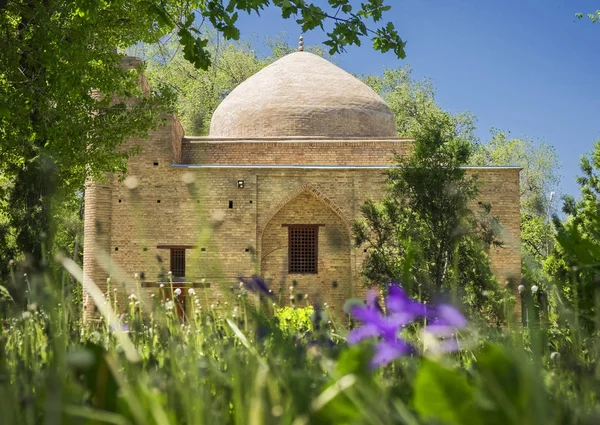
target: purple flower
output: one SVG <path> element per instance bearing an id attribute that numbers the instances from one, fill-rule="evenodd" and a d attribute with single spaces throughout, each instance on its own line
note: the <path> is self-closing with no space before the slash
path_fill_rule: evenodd
<path id="1" fill-rule="evenodd" d="M 385 365 L 399 357 L 409 354 L 415 350 L 412 346 L 397 335 L 402 328 L 420 318 L 426 318 L 430 320 L 426 327 L 426 331 L 433 335 L 443 338 L 452 338 L 456 329 L 466 326 L 466 319 L 455 307 L 445 304 L 431 307 L 410 298 L 406 292 L 398 284 L 390 284 L 388 294 L 385 300 L 386 312 L 384 313 L 377 302 L 377 291 L 368 291 L 365 305 L 353 305 L 348 312 L 355 318 L 361 321 L 364 325 L 349 332 L 347 339 L 350 344 L 355 344 L 366 339 L 377 337 L 379 340 L 375 346 L 375 352 L 370 364 L 374 368 Z M 459 348 L 455 339 L 444 340 L 447 351 Z"/>
<path id="2" fill-rule="evenodd" d="M 425 326 L 424 333 L 424 339 L 426 343 L 426 349 L 440 353 L 445 353 L 457 351 L 460 349 L 456 335 L 457 330 L 467 327 L 467 320 L 454 306 L 447 304 L 439 304 L 431 309 L 428 315 L 429 323 Z"/>
<path id="3" fill-rule="evenodd" d="M 254 275 L 249 278 L 240 277 L 240 286 L 243 287 L 252 292 L 257 293 L 260 295 L 265 295 L 269 297 L 273 297 L 274 295 L 265 282 L 264 279 L 256 275 Z"/>
<path id="4" fill-rule="evenodd" d="M 129 331 L 129 325 L 123 322 L 126 316 L 125 314 L 121 314 L 117 325 L 117 329 L 121 329 L 120 330 L 125 332 Z M 111 325 L 109 325 L 109 329 L 110 331 L 114 331 L 115 329 L 116 328 Z"/>

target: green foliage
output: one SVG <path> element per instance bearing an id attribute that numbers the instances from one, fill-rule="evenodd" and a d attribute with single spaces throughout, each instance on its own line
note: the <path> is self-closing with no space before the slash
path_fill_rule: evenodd
<path id="1" fill-rule="evenodd" d="M 333 0 L 322 6 L 301 0 L 231 0 L 225 5 L 222 0 L 212 1 L 195 1 L 188 5 L 186 13 L 179 15 L 172 13 L 168 10 L 169 4 L 150 2 L 158 22 L 171 30 L 176 30 L 186 60 L 190 61 L 196 68 L 206 70 L 211 66 L 212 58 L 207 39 L 199 29 L 194 26 L 194 10 L 227 40 L 238 40 L 241 34 L 236 26 L 239 11 L 259 15 L 261 10 L 270 5 L 280 9 L 283 18 L 288 19 L 294 17 L 296 22 L 304 32 L 319 28 L 323 30 L 326 21 L 333 21 L 333 29 L 327 33 L 327 39 L 322 43 L 329 47 L 329 54 L 342 53 L 348 45 L 360 46 L 363 38 L 371 36 L 373 48 L 382 52 L 393 51 L 400 59 L 405 57 L 404 47 L 405 43 L 400 37 L 392 23 L 388 22 L 375 29 L 368 29 L 367 22 L 379 23 L 390 8 L 383 0 L 368 0 L 357 7 L 349 0 Z"/>
<path id="2" fill-rule="evenodd" d="M 545 424 L 559 419 L 560 406 L 548 406 L 548 396 L 539 377 L 523 356 L 510 352 L 507 348 L 492 344 L 486 346 L 477 353 L 477 359 L 472 366 L 471 373 L 467 374 L 460 370 L 448 368 L 431 361 L 425 361 L 421 367 L 415 380 L 415 408 L 424 417 L 436 418 L 445 423 L 460 425 L 477 424 Z"/>
<path id="3" fill-rule="evenodd" d="M 543 141 L 538 141 L 528 138 L 512 138 L 509 132 L 492 129 L 492 136 L 490 141 L 484 144 L 478 144 L 470 163 L 479 166 L 521 166 L 520 177 L 521 234 L 521 245 L 522 283 L 528 288 L 535 285 L 546 291 L 549 287 L 549 276 L 543 271 L 543 264 L 552 249 L 554 242 L 554 231 L 549 219 L 553 209 L 552 201 L 556 198 L 555 194 L 560 180 L 558 172 L 560 168 L 560 161 L 554 148 Z M 504 238 L 514 238 L 515 235 L 506 234 Z"/>
<path id="4" fill-rule="evenodd" d="M 414 383 L 415 389 L 414 404 L 417 411 L 424 419 L 437 418 L 448 424 L 464 425 L 478 422 L 474 415 L 474 407 L 475 390 L 468 382 L 466 377 L 458 371 L 448 369 L 434 362 L 425 361 L 419 370 Z"/>
<path id="5" fill-rule="evenodd" d="M 123 55 L 116 51 L 141 43 L 157 43 L 170 33 L 175 33 L 182 48 L 182 57 L 197 68 L 207 70 L 211 64 L 211 53 L 207 36 L 197 24 L 209 23 L 215 31 L 227 40 L 237 40 L 240 34 L 236 25 L 239 11 L 257 14 L 270 3 L 281 9 L 284 17 L 294 16 L 304 31 L 323 26 L 324 21 L 333 20 L 334 26 L 325 42 L 333 52 L 339 52 L 349 45 L 360 45 L 363 37 L 372 34 L 375 48 L 382 51 L 394 50 L 402 58 L 404 44 L 390 22 L 370 31 L 365 22 L 379 22 L 389 7 L 380 0 L 369 0 L 356 7 L 347 0 L 337 0 L 323 8 L 300 0 L 271 1 L 267 0 L 212 1 L 194 1 L 190 2 L 145 0 L 111 1 L 50 0 L 46 1 L 17 0 L 0 4 L 0 43 L 3 47 L 0 63 L 0 158 L 2 179 L 6 181 L 1 188 L 2 205 L 6 207 L 0 216 L 3 253 L 4 258 L 26 258 L 28 267 L 40 269 L 43 250 L 54 244 L 55 227 L 63 224 L 52 222 L 51 198 L 56 197 L 57 202 L 70 202 L 77 193 L 83 191 L 83 183 L 87 178 L 100 179 L 111 173 L 124 173 L 128 156 L 135 154 L 137 149 L 123 149 L 123 141 L 136 137 L 142 138 L 159 123 L 160 113 L 170 110 L 171 92 L 165 87 L 156 87 L 156 91 L 140 89 L 140 67 L 129 71 L 119 65 Z M 6 273 L 4 264 L 0 271 L 5 279 Z M 213 108 L 211 96 L 207 109 Z"/>
<path id="6" fill-rule="evenodd" d="M 435 101 L 435 90 L 430 80 L 413 81 L 411 77 L 411 70 L 409 66 L 392 70 L 385 70 L 382 76 L 368 75 L 361 76 L 362 80 L 381 96 L 386 102 L 394 114 L 399 135 L 405 137 L 413 137 L 418 131 L 421 123 L 429 115 L 442 113 L 442 109 Z M 474 118 L 472 114 L 464 112 L 452 117 L 456 128 L 461 137 L 474 143 L 476 139 L 474 132 Z"/>
<path id="7" fill-rule="evenodd" d="M 275 310 L 275 317 L 278 318 L 280 325 L 279 325 L 284 334 L 289 335 L 302 334 L 300 333 L 311 332 L 314 330 L 312 317 L 314 313 L 314 310 L 312 306 L 306 307 L 292 307 L 286 306 Z"/>
<path id="8" fill-rule="evenodd" d="M 543 141 L 537 141 L 527 138 L 517 138 L 511 137 L 509 132 L 492 129 L 492 139 L 485 144 L 478 145 L 471 160 L 471 164 L 479 166 L 518 166 L 522 169 L 520 175 L 521 201 L 521 211 L 528 215 L 546 218 L 552 213 L 551 192 L 556 190 L 560 180 L 558 172 L 560 168 L 560 161 L 554 148 Z"/>
<path id="9" fill-rule="evenodd" d="M 105 423 L 138 425 L 199 424 L 210 422 L 222 424 L 447 424 L 536 425 L 593 424 L 596 419 L 598 380 L 591 372 L 585 387 L 575 388 L 567 368 L 557 368 L 558 363 L 545 363 L 544 353 L 533 346 L 525 350 L 528 336 L 534 339 L 538 331 L 524 334 L 514 330 L 497 342 L 441 358 L 407 357 L 380 371 L 370 370 L 371 346 L 364 344 L 349 347 L 344 342 L 333 347 L 306 342 L 280 331 L 279 318 L 256 308 L 247 296 L 230 298 L 232 310 L 199 309 L 202 296 L 193 294 L 186 310 L 186 323 L 180 323 L 175 306 L 167 302 L 142 305 L 147 314 L 142 315 L 135 299 L 130 299 L 129 312 L 118 323 L 102 322 L 82 324 L 71 310 L 73 305 L 58 292 L 50 288 L 44 298 L 35 298 L 35 288 L 28 296 L 28 311 L 6 316 L 0 329 L 0 415 L 6 423 L 27 425 L 37 423 L 56 424 Z M 126 331 L 125 338 L 139 355 L 139 361 L 128 360 L 113 331 L 118 327 Z M 305 320 L 309 309 L 297 309 L 300 313 L 289 313 Z M 32 275 L 32 284 L 45 281 Z M 286 316 L 291 310 L 283 308 L 278 312 Z M 108 305 L 116 305 L 109 292 Z"/>
<path id="10" fill-rule="evenodd" d="M 148 62 L 147 76 L 152 86 L 169 87 L 177 95 L 176 112 L 187 134 L 192 135 L 208 135 L 211 117 L 214 111 L 221 102 L 235 87 L 260 70 L 280 57 L 297 50 L 279 39 L 266 40 L 271 54 L 260 58 L 248 43 L 233 43 L 220 40 L 218 34 L 210 33 L 207 36 L 208 44 L 206 48 L 212 59 L 210 66 L 205 70 L 196 68 L 186 60 L 177 43 L 172 41 L 149 46 L 139 49 L 130 49 L 137 54 L 141 54 Z M 322 50 L 316 47 L 306 46 L 306 50 L 323 56 Z"/>
<path id="11" fill-rule="evenodd" d="M 554 222 L 557 230 L 556 243 L 551 255 L 545 263 L 545 268 L 560 284 L 559 288 L 563 302 L 567 302 L 575 313 L 576 324 L 584 327 L 589 330 L 600 330 L 600 295 L 598 291 L 598 280 L 600 276 L 600 264 L 598 260 L 600 256 L 600 179 L 598 174 L 600 169 L 600 141 L 596 141 L 591 155 L 581 157 L 581 170 L 583 175 L 577 178 L 581 193 L 580 199 L 576 201 L 570 197 L 566 197 L 563 212 L 568 215 L 562 223 L 556 216 Z"/>
<path id="12" fill-rule="evenodd" d="M 463 166 L 469 161 L 473 147 L 471 142 L 463 138 L 454 118 L 442 111 L 430 110 L 417 120 L 418 125 L 413 131 L 415 141 L 413 154 L 408 158 L 396 157 L 398 165 L 388 173 L 388 195 L 381 202 L 367 201 L 361 208 L 364 219 L 356 222 L 353 227 L 356 245 L 366 245 L 368 250 L 363 272 L 369 281 L 384 286 L 391 280 L 399 281 L 414 294 L 428 299 L 443 289 L 450 290 L 456 295 L 460 292 L 476 312 L 484 305 L 498 304 L 499 289 L 491 274 L 489 260 L 484 250 L 492 244 L 501 244 L 496 238 L 499 223 L 490 215 L 492 206 L 481 204 L 479 213 L 471 212 L 470 205 L 478 193 L 478 183 L 475 176 L 468 176 Z M 497 318 L 500 311 L 491 316 Z"/>
<path id="13" fill-rule="evenodd" d="M 129 137 L 142 137 L 159 122 L 158 117 L 168 102 L 166 93 L 142 93 L 138 84 L 140 69 L 127 70 L 120 65 L 121 55 L 114 49 L 142 40 L 152 41 L 161 37 L 165 31 L 154 26 L 153 13 L 147 9 L 147 2 L 87 2 L 54 0 L 49 2 L 15 1 L 0 10 L 0 24 L 3 49 L 0 59 L 0 104 L 9 105 L 9 112 L 0 116 L 0 151 L 1 173 L 4 179 L 0 194 L 4 201 L 3 214 L 12 231 L 5 234 L 3 258 L 18 258 L 28 254 L 30 267 L 40 267 L 42 245 L 51 246 L 54 234 L 51 199 L 69 202 L 82 189 L 86 177 L 101 178 L 107 172 L 124 171 L 127 157 L 134 152 L 118 148 Z"/>
<path id="14" fill-rule="evenodd" d="M 589 19 L 590 19 L 592 23 L 596 23 L 600 22 L 600 10 L 596 10 L 595 12 L 586 14 L 585 16 Z M 576 16 L 578 19 L 582 19 L 584 16 L 584 14 L 582 13 L 577 13 Z"/>

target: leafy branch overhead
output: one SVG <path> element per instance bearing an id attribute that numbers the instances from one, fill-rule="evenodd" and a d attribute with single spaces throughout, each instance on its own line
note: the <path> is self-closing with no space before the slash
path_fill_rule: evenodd
<path id="1" fill-rule="evenodd" d="M 585 15 L 588 18 L 594 23 L 596 23 L 600 22 L 600 9 L 598 10 L 597 10 L 593 13 L 589 13 Z M 582 13 L 577 13 L 576 16 L 578 19 L 582 19 L 584 16 L 584 14 Z"/>
<path id="2" fill-rule="evenodd" d="M 152 45 L 164 41 L 173 33 L 181 46 L 184 58 L 198 69 L 208 69 L 213 60 L 207 35 L 210 26 L 227 40 L 239 40 L 238 18 L 241 11 L 257 17 L 266 7 L 279 8 L 284 18 L 295 18 L 303 31 L 319 28 L 328 33 L 326 43 L 332 53 L 342 52 L 348 45 L 360 45 L 363 37 L 370 37 L 375 47 L 383 52 L 392 50 L 404 58 L 404 44 L 391 24 L 382 23 L 383 14 L 391 8 L 381 0 L 365 0 L 359 6 L 347 0 L 330 0 L 317 6 L 304 0 L 54 0 L 0 0 L 0 141 L 0 174 L 7 184 L 0 184 L 0 219 L 4 219 L 13 233 L 0 231 L 0 243 L 13 251 L 3 251 L 3 257 L 17 257 L 25 252 L 34 253 L 33 265 L 41 261 L 41 234 L 50 234 L 51 215 L 56 215 L 49 202 L 51 192 L 72 201 L 80 194 L 85 180 L 125 171 L 128 157 L 140 150 L 123 143 L 134 138 L 142 138 L 161 121 L 161 113 L 169 110 L 174 97 L 169 87 L 142 88 L 143 63 L 130 63 L 125 69 L 120 62 L 124 55 L 118 52 L 141 43 Z M 367 25 L 381 25 L 372 31 Z"/>
<path id="3" fill-rule="evenodd" d="M 351 4 L 351 0 L 328 0 L 328 7 L 323 8 L 302 0 L 231 0 L 227 2 L 220 0 L 192 2 L 182 18 L 174 16 L 163 3 L 158 4 L 152 3 L 150 9 L 156 16 L 158 22 L 170 30 L 176 30 L 184 51 L 184 58 L 200 69 L 207 69 L 211 63 L 211 57 L 207 47 L 207 40 L 194 25 L 196 18 L 200 18 L 202 23 L 207 21 L 228 40 L 239 40 L 240 32 L 236 25 L 240 11 L 257 15 L 269 5 L 279 8 L 284 19 L 294 18 L 304 32 L 319 28 L 325 31 L 325 21 L 333 21 L 333 27 L 327 34 L 328 39 L 322 43 L 329 47 L 329 54 L 342 53 L 348 45 L 360 46 L 363 37 L 370 37 L 374 48 L 382 52 L 393 51 L 400 59 L 405 57 L 405 44 L 392 23 L 388 22 L 375 29 L 368 28 L 368 22 L 378 23 L 382 21 L 384 13 L 392 7 L 384 4 L 384 0 L 369 0 L 358 7 Z"/>

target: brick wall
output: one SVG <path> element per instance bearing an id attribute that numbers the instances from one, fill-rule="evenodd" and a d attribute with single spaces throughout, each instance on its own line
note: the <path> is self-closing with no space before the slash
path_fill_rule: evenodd
<path id="1" fill-rule="evenodd" d="M 182 145 L 182 163 L 189 164 L 236 164 L 255 165 L 278 164 L 327 165 L 358 165 L 362 166 L 375 165 L 390 165 L 393 153 L 407 155 L 412 146 L 412 142 L 404 139 L 372 140 L 334 140 L 330 139 L 316 140 L 283 139 L 279 140 L 270 139 L 253 141 L 219 141 L 218 139 L 199 138 L 195 139 L 184 139 Z"/>
<path id="2" fill-rule="evenodd" d="M 202 299 L 226 298 L 237 285 L 237 276 L 263 272 L 280 285 L 288 286 L 294 278 L 299 281 L 299 290 L 322 295 L 324 300 L 339 306 L 345 297 L 362 294 L 360 271 L 365 252 L 350 245 L 347 228 L 358 215 L 360 206 L 368 197 L 377 198 L 384 194 L 385 169 L 338 168 L 332 169 L 282 168 L 191 168 L 173 167 L 178 155 L 173 149 L 180 137 L 180 127 L 177 120 L 171 119 L 142 143 L 143 153 L 130 160 L 128 181 L 122 182 L 115 177 L 110 185 L 89 185 L 86 194 L 86 207 L 84 268 L 101 288 L 105 289 L 107 273 L 94 262 L 95 246 L 105 247 L 122 271 L 114 285 L 124 291 L 135 290 L 134 273 L 144 273 L 144 285 L 156 283 L 169 268 L 169 246 L 186 246 L 186 280 L 197 283 L 206 278 L 211 288 L 195 290 Z M 500 217 L 504 230 L 505 247 L 491 251 L 492 266 L 501 282 L 510 277 L 520 278 L 519 170 L 507 168 L 472 169 L 484 182 L 479 200 L 493 204 L 492 213 Z M 390 152 L 390 143 L 364 142 L 366 143 L 314 142 L 309 154 L 302 157 L 292 155 L 290 149 L 300 152 L 305 142 L 262 145 L 255 143 L 215 144 L 201 147 L 216 157 L 220 148 L 228 160 L 251 165 L 255 160 L 264 164 L 267 150 L 279 152 L 274 158 L 287 158 L 288 164 L 314 161 L 323 164 L 367 161 L 370 154 L 379 165 Z M 287 232 L 280 225 L 287 221 L 315 223 L 316 218 L 326 226 L 320 229 L 321 273 L 317 276 L 285 277 Z M 95 224 L 99 220 L 102 224 L 110 235 L 99 233 Z M 181 156 L 191 159 L 184 142 Z M 333 249 L 339 239 L 343 242 L 339 251 Z M 244 180 L 244 188 L 238 188 L 238 180 Z M 339 283 L 337 289 L 332 286 L 334 279 Z M 408 147 L 406 141 L 395 145 Z M 158 290 L 147 288 L 146 293 Z"/>

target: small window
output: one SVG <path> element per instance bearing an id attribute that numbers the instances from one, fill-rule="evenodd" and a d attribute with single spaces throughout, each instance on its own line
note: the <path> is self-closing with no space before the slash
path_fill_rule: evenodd
<path id="1" fill-rule="evenodd" d="M 288 227 L 289 237 L 289 273 L 308 274 L 314 274 L 318 273 L 318 232 L 319 226 L 313 225 L 295 225 Z"/>
<path id="2" fill-rule="evenodd" d="M 170 267 L 172 274 L 173 280 L 183 281 L 185 274 L 185 249 L 179 248 L 170 248 Z"/>

